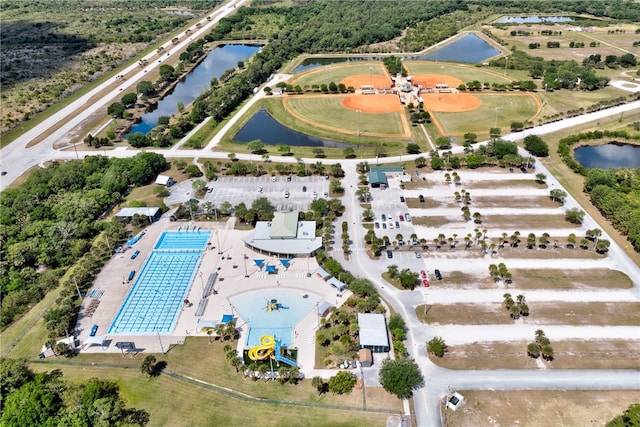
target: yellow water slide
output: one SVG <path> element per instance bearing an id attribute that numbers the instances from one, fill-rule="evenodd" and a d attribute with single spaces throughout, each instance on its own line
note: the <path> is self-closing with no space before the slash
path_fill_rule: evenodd
<path id="1" fill-rule="evenodd" d="M 273 356 L 275 351 L 276 345 L 275 338 L 270 335 L 265 335 L 260 338 L 261 345 L 255 346 L 249 349 L 248 353 L 248 357 L 252 360 L 256 361 L 259 360 L 263 360 Z"/>

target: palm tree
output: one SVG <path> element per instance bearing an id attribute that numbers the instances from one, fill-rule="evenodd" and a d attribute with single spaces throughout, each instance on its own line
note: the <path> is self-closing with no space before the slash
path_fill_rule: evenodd
<path id="1" fill-rule="evenodd" d="M 239 368 L 243 365 L 243 361 L 237 356 L 235 356 L 230 359 L 230 363 L 235 369 L 237 374 L 239 372 Z"/>
<path id="2" fill-rule="evenodd" d="M 362 214 L 363 220 L 368 221 L 374 220 L 373 219 L 374 217 L 374 213 L 372 209 L 368 208 L 362 212 Z"/>
<path id="3" fill-rule="evenodd" d="M 398 266 L 396 264 L 392 264 L 387 267 L 387 271 L 391 277 L 395 277 L 397 274 L 399 270 Z"/>
<path id="4" fill-rule="evenodd" d="M 518 294 L 516 298 L 517 302 L 518 305 L 523 304 L 525 300 L 525 296 L 522 294 Z"/>
<path id="5" fill-rule="evenodd" d="M 515 233 L 510 236 L 510 246 L 513 248 L 517 246 L 519 241 L 519 237 Z"/>
<path id="6" fill-rule="evenodd" d="M 541 353 L 544 360 L 551 361 L 554 359 L 554 352 L 552 346 L 548 344 L 543 346 L 542 345 Z"/>
<path id="7" fill-rule="evenodd" d="M 454 192 L 455 201 L 458 203 L 460 203 L 462 199 L 460 192 L 456 191 L 457 192 Z"/>
<path id="8" fill-rule="evenodd" d="M 540 345 L 534 342 L 531 342 L 527 347 L 527 353 L 530 357 L 534 358 L 538 358 L 540 355 L 541 349 Z"/>
<path id="9" fill-rule="evenodd" d="M 471 244 L 471 239 L 470 235 L 468 235 L 464 237 L 465 244 L 466 248 L 469 248 Z"/>
<path id="10" fill-rule="evenodd" d="M 480 224 L 482 222 L 481 219 L 481 214 L 478 212 L 474 212 L 473 215 L 474 222 L 477 224 Z"/>
<path id="11" fill-rule="evenodd" d="M 580 247 L 584 249 L 588 249 L 590 241 L 586 238 L 582 238 L 580 242 Z"/>
<path id="12" fill-rule="evenodd" d="M 492 255 L 496 253 L 496 249 L 497 245 L 496 243 L 491 243 L 489 246 L 490 250 Z"/>
<path id="13" fill-rule="evenodd" d="M 444 233 L 440 233 L 438 236 L 438 240 L 439 240 L 441 244 L 445 242 L 445 239 L 446 237 Z"/>
<path id="14" fill-rule="evenodd" d="M 461 209 L 464 219 L 468 221 L 471 217 L 471 215 L 470 210 L 468 206 L 463 206 Z"/>
<path id="15" fill-rule="evenodd" d="M 572 248 L 575 247 L 575 244 L 577 240 L 576 234 L 572 233 L 568 235 L 567 240 L 567 246 L 568 248 Z"/>
<path id="16" fill-rule="evenodd" d="M 509 310 L 514 306 L 514 301 L 510 293 L 506 293 L 502 295 L 504 299 L 505 308 Z"/>
<path id="17" fill-rule="evenodd" d="M 546 232 L 542 234 L 539 239 L 539 247 L 545 249 L 549 243 L 549 237 L 550 237 L 549 233 L 546 233 Z"/>
<path id="18" fill-rule="evenodd" d="M 319 395 L 321 395 L 322 394 L 324 390 L 325 384 L 322 378 L 318 376 L 314 376 L 312 380 L 311 385 L 317 389 Z"/>
<path id="19" fill-rule="evenodd" d="M 527 238 L 527 247 L 528 249 L 532 249 L 535 244 L 536 238 L 535 234 L 530 232 Z"/>
<path id="20" fill-rule="evenodd" d="M 455 246 L 454 241 L 455 241 L 453 237 L 450 237 L 447 239 L 449 244 L 450 248 L 454 248 Z"/>
<path id="21" fill-rule="evenodd" d="M 520 310 L 520 314 L 525 317 L 529 315 L 529 308 L 527 304 L 525 303 L 523 303 L 519 305 Z"/>
<path id="22" fill-rule="evenodd" d="M 502 242 L 500 246 L 502 249 L 504 246 L 508 241 L 508 233 L 504 232 L 503 232 L 501 236 L 502 236 Z"/>
<path id="23" fill-rule="evenodd" d="M 510 316 L 515 320 L 519 319 L 520 315 L 520 310 L 519 306 L 514 304 L 510 308 Z"/>
<path id="24" fill-rule="evenodd" d="M 540 339 L 543 337 L 545 337 L 545 334 L 543 330 L 539 329 L 534 332 L 534 335 L 537 342 L 540 342 Z"/>
<path id="25" fill-rule="evenodd" d="M 489 266 L 489 270 L 490 274 L 494 279 L 498 277 L 498 268 L 496 264 L 490 264 Z"/>

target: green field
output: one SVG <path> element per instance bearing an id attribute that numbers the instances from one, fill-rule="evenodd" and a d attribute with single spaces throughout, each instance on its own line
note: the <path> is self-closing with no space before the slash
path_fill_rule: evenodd
<path id="1" fill-rule="evenodd" d="M 314 84 L 328 84 L 332 82 L 338 83 L 347 77 L 359 75 L 373 75 L 386 76 L 384 65 L 379 61 L 372 61 L 370 62 L 360 62 L 354 63 L 334 64 L 323 67 L 314 68 L 295 77 L 289 83 L 293 85 L 300 85 L 301 87 L 310 86 Z"/>
<path id="2" fill-rule="evenodd" d="M 486 132 L 497 123 L 497 127 L 509 131 L 511 123 L 515 121 L 523 122 L 527 120 L 533 120 L 537 110 L 537 104 L 532 96 L 519 93 L 507 93 L 503 94 L 492 94 L 476 95 L 483 102 L 479 108 L 470 111 L 453 113 L 445 112 L 439 112 L 433 113 L 447 135 L 461 135 L 467 132 L 475 132 L 479 133 Z"/>
<path id="3" fill-rule="evenodd" d="M 346 97 L 339 95 L 323 95 L 315 97 L 304 96 L 298 97 L 287 97 L 286 104 L 293 113 L 308 121 L 329 129 L 335 128 L 342 129 L 347 132 L 359 134 L 370 133 L 381 134 L 387 136 L 395 136 L 402 137 L 404 133 L 399 113 L 386 113 L 378 114 L 359 112 L 345 107 L 340 103 Z"/>

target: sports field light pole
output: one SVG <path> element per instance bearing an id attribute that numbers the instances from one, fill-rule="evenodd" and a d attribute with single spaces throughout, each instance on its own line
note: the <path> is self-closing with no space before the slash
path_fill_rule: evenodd
<path id="1" fill-rule="evenodd" d="M 506 56 L 505 59 L 506 59 L 505 64 L 504 76 L 508 75 L 507 74 L 507 69 L 509 57 L 510 56 Z"/>
<path id="2" fill-rule="evenodd" d="M 201 282 L 202 289 L 203 293 L 203 297 L 205 297 L 205 289 L 203 279 L 203 272 L 201 271 L 200 270 L 199 275 Z"/>
<path id="3" fill-rule="evenodd" d="M 361 110 L 357 109 L 356 111 L 357 115 L 357 136 L 361 135 L 360 134 L 360 126 L 359 128 L 360 116 Z"/>
<path id="4" fill-rule="evenodd" d="M 156 326 L 156 331 L 159 342 L 161 349 L 162 354 L 165 354 L 164 348 L 162 343 L 160 335 L 158 330 Z"/>
<path id="5" fill-rule="evenodd" d="M 247 269 L 247 261 L 246 261 L 248 257 L 245 253 L 243 257 L 244 262 L 245 276 L 245 278 L 247 278 L 249 277 Z"/>

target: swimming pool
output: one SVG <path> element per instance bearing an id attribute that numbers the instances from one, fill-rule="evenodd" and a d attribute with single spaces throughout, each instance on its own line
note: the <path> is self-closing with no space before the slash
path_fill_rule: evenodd
<path id="1" fill-rule="evenodd" d="M 260 338 L 264 335 L 273 335 L 280 339 L 283 346 L 291 345 L 291 340 L 294 327 L 303 317 L 316 308 L 321 299 L 319 295 L 298 290 L 279 289 L 263 289 L 236 295 L 229 298 L 235 310 L 249 326 L 249 331 L 246 346 L 250 347 L 260 344 Z M 275 298 L 284 308 L 268 311 L 267 303 Z M 306 294 L 306 299 L 302 296 Z"/>
<path id="2" fill-rule="evenodd" d="M 117 314 L 108 331 L 109 334 L 144 333 L 171 333 L 174 327 L 210 236 L 211 232 L 206 231 L 196 232 L 164 232 L 159 238 L 155 248 L 148 257 L 137 279 L 127 295 L 123 304 Z"/>

